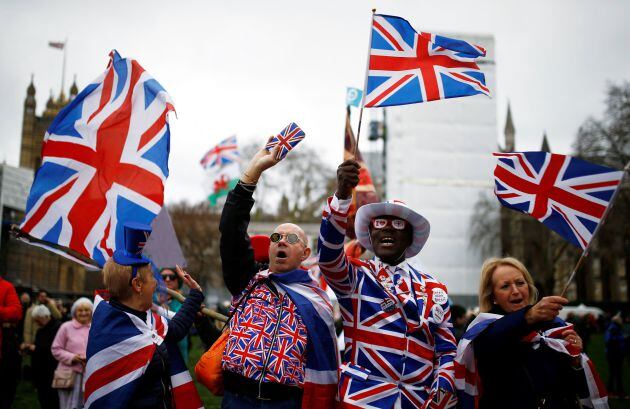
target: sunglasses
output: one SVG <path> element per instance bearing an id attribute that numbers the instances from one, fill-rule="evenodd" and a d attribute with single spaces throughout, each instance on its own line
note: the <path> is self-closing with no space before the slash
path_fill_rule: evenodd
<path id="1" fill-rule="evenodd" d="M 404 230 L 407 224 L 406 220 L 400 219 L 392 219 L 374 218 L 371 223 L 373 228 L 379 230 L 383 229 L 390 224 L 395 230 Z"/>
<path id="2" fill-rule="evenodd" d="M 275 232 L 277 233 L 272 233 L 269 238 L 271 242 L 276 243 L 280 242 L 284 236 L 286 238 L 286 242 L 292 245 L 297 243 L 298 242 L 302 242 L 306 247 L 306 243 L 305 243 L 300 239 L 298 235 L 294 233 L 282 234 Z"/>
<path id="3" fill-rule="evenodd" d="M 163 274 L 161 276 L 164 281 L 172 281 L 176 280 L 177 277 L 175 275 L 171 274 Z"/>

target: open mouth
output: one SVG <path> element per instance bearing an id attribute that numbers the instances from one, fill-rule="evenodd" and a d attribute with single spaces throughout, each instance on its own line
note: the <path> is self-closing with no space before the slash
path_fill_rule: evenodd
<path id="1" fill-rule="evenodd" d="M 511 300 L 510 303 L 514 305 L 521 304 L 523 302 L 523 298 L 518 298 L 520 299 Z"/>
<path id="2" fill-rule="evenodd" d="M 395 242 L 395 240 L 391 237 L 383 237 L 380 241 L 381 246 L 384 247 L 390 247 L 394 246 Z"/>
<path id="3" fill-rule="evenodd" d="M 287 258 L 287 253 L 283 250 L 279 250 L 276 254 L 276 259 L 283 260 Z"/>

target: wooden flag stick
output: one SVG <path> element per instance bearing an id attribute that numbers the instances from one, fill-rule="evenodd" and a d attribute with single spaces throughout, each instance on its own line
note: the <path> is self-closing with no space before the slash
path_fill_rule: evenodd
<path id="1" fill-rule="evenodd" d="M 376 9 L 372 9 L 372 14 L 370 26 L 370 32 L 368 46 L 368 51 L 367 58 L 365 75 L 363 91 L 360 110 L 358 128 L 356 138 L 356 143 L 354 149 L 353 156 L 355 160 L 359 144 L 360 135 L 364 106 L 366 97 L 367 85 L 369 73 L 369 68 L 371 49 L 373 25 L 374 17 Z"/>
<path id="2" fill-rule="evenodd" d="M 591 238 L 575 266 L 569 278 L 568 279 L 560 296 L 564 297 L 571 283 L 575 277 L 577 272 L 588 255 L 589 254 L 590 246 L 601 227 L 605 222 L 613 206 L 617 196 L 621 189 L 626 176 L 630 170 L 630 162 L 628 162 L 624 168 L 622 177 L 619 183 L 617 188 L 614 192 L 609 204 L 605 210 L 600 221 L 595 229 Z"/>
<path id="3" fill-rule="evenodd" d="M 216 319 L 222 322 L 227 322 L 228 318 L 222 314 L 205 307 L 200 311 L 211 318 Z M 170 296 L 176 299 L 181 303 L 185 303 L 185 297 L 181 294 L 171 289 L 166 289 Z"/>

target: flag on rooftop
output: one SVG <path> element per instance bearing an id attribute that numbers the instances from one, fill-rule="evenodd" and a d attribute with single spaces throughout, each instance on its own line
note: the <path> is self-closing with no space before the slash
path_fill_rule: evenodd
<path id="1" fill-rule="evenodd" d="M 235 135 L 221 141 L 221 142 L 207 152 L 200 161 L 200 163 L 204 169 L 208 169 L 212 167 L 220 167 L 239 160 L 240 159 L 236 137 Z"/>
<path id="2" fill-rule="evenodd" d="M 612 199 L 623 175 L 622 171 L 590 163 L 570 156 L 541 152 L 514 152 L 512 153 L 493 153 L 498 161 L 494 171 L 495 183 L 495 193 L 500 203 L 507 207 L 532 216 L 573 244 L 585 250 Z"/>
<path id="3" fill-rule="evenodd" d="M 65 46 L 65 43 L 63 42 L 49 42 L 49 46 L 53 48 L 59 49 L 63 50 Z"/>
<path id="4" fill-rule="evenodd" d="M 25 219 L 20 226 L 20 238 L 32 244 L 43 247 L 90 267 L 102 266 L 118 247 L 123 246 L 124 235 L 123 224 L 130 221 L 149 224 L 160 211 L 164 200 L 164 184 L 169 173 L 168 164 L 170 137 L 168 115 L 174 108 L 170 97 L 161 85 L 133 59 L 124 59 L 114 50 L 111 54 L 106 71 L 77 95 L 55 118 L 45 134 L 42 149 L 42 164 L 37 172 L 27 200 Z"/>
<path id="5" fill-rule="evenodd" d="M 408 104 L 480 94 L 491 94 L 485 83 L 485 76 L 476 63 L 477 59 L 486 55 L 486 50 L 479 46 L 463 41 L 425 32 L 417 32 L 406 19 L 394 16 L 376 14 L 373 19 L 366 94 L 365 107 L 379 107 Z"/>

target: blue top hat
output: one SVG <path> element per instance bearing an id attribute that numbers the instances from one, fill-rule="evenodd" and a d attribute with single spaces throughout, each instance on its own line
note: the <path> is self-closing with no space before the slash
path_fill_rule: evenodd
<path id="1" fill-rule="evenodd" d="M 150 259 L 142 255 L 142 252 L 147 241 L 152 231 L 151 226 L 145 224 L 134 222 L 126 222 L 124 225 L 124 247 L 115 251 L 113 255 L 113 258 L 116 263 L 120 265 L 136 267 L 152 263 Z"/>

